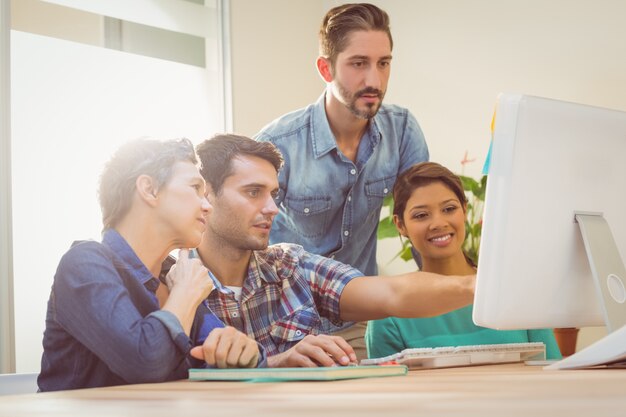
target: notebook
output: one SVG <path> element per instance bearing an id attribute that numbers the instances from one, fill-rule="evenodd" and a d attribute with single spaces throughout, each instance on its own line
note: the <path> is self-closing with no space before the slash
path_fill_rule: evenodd
<path id="1" fill-rule="evenodd" d="M 202 381 L 241 381 L 264 382 L 299 381 L 325 381 L 349 379 L 406 375 L 407 367 L 403 365 L 375 366 L 354 366 L 321 367 L 313 368 L 257 368 L 235 369 L 221 369 L 193 368 L 189 370 L 189 380 Z"/>
<path id="2" fill-rule="evenodd" d="M 529 342 L 525 343 L 494 344 L 448 347 L 424 348 L 409 348 L 385 357 L 361 360 L 360 364 L 369 366 L 394 363 L 405 365 L 411 369 L 427 369 L 447 367 L 466 366 L 529 361 L 545 361 L 545 345 L 541 342 Z"/>

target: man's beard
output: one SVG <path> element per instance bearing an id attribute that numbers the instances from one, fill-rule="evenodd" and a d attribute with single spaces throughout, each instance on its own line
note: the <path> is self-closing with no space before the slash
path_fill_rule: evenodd
<path id="1" fill-rule="evenodd" d="M 233 248 L 240 250 L 263 250 L 267 248 L 269 244 L 269 237 L 266 239 L 257 239 L 244 231 L 239 229 L 233 224 L 226 221 L 222 221 L 219 226 L 214 226 L 213 224 L 209 223 L 205 232 L 210 234 L 211 238 L 221 246 Z"/>
<path id="2" fill-rule="evenodd" d="M 382 103 L 385 93 L 385 92 L 371 87 L 367 87 L 352 94 L 339 83 L 337 82 L 336 84 L 340 94 L 344 101 L 344 105 L 358 118 L 368 120 L 374 117 L 377 113 Z M 368 103 L 365 110 L 357 108 L 357 104 L 356 103 L 359 98 L 366 94 L 376 94 L 379 99 L 378 103 Z"/>

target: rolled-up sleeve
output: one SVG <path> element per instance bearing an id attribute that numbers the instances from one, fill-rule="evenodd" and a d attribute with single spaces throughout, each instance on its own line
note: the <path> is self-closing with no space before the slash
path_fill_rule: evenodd
<path id="1" fill-rule="evenodd" d="M 171 312 L 164 310 L 158 310 L 149 314 L 148 316 L 152 316 L 162 322 L 162 323 L 169 332 L 171 338 L 181 352 L 186 354 L 189 351 L 191 344 L 189 337 L 185 334 L 184 330 L 178 318 Z"/>

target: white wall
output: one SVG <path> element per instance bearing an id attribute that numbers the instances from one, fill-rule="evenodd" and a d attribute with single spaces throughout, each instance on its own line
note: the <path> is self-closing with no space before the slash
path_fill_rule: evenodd
<path id="1" fill-rule="evenodd" d="M 461 161 L 466 150 L 477 161 L 466 165 L 465 175 L 479 176 L 490 139 L 490 124 L 497 94 L 503 91 L 524 93 L 611 108 L 626 110 L 626 26 L 623 22 L 626 11 L 626 1 L 615 0 L 369 0 L 389 12 L 394 43 L 392 73 L 386 101 L 407 107 L 415 114 L 425 133 L 433 159 L 461 174 Z M 286 0 L 232 0 L 234 127 L 243 134 L 252 135 L 273 118 L 312 102 L 324 88 L 315 70 L 317 31 L 326 9 L 344 2 L 325 0 L 290 1 Z M 378 252 L 382 272 L 394 273 L 412 269 L 412 265 L 399 261 L 388 263 L 399 247 L 395 239 L 383 241 Z"/>
<path id="2" fill-rule="evenodd" d="M 317 29 L 325 11 L 321 2 L 317 0 L 262 0 L 231 0 L 231 46 L 232 58 L 233 120 L 234 130 L 241 134 L 252 136 L 266 124 L 275 118 L 287 112 L 304 106 L 316 100 L 323 90 L 324 85 L 315 68 L 315 61 L 317 57 Z"/>
<path id="3" fill-rule="evenodd" d="M 392 74 L 386 101 L 408 107 L 416 116 L 425 132 L 432 158 L 458 172 L 465 150 L 478 161 L 467 166 L 467 174 L 479 175 L 490 138 L 489 128 L 497 94 L 502 91 L 518 92 L 618 109 L 626 110 L 626 28 L 622 21 L 626 13 L 626 2 L 614 0 L 370 0 L 389 12 L 394 42 Z M 317 30 L 326 9 L 344 2 L 325 0 L 231 0 L 231 10 L 235 131 L 251 135 L 272 119 L 287 111 L 302 107 L 317 98 L 323 87 L 314 65 L 317 52 Z"/>
<path id="4" fill-rule="evenodd" d="M 528 1 L 506 0 L 441 0 L 399 1 L 376 1 L 390 13 L 396 41 L 393 84 L 390 89 L 389 100 L 404 104 L 414 111 L 424 128 L 434 160 L 441 162 L 453 169 L 459 169 L 464 150 L 482 161 L 487 149 L 490 122 L 496 96 L 500 91 L 512 91 L 626 110 L 626 26 L 622 23 L 626 12 L 626 2 L 613 0 L 532 0 Z M 480 162 L 472 167 L 471 173 L 479 173 Z"/>

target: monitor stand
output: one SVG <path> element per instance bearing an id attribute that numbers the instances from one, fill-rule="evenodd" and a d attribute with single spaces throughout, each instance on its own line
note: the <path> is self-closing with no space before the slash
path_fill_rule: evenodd
<path id="1" fill-rule="evenodd" d="M 564 369 L 577 369 L 604 366 L 622 368 L 626 367 L 626 269 L 620 255 L 609 227 L 602 214 L 576 212 L 575 219 L 579 225 L 597 291 L 600 297 L 600 304 L 607 328 L 609 334 L 583 349 L 545 368 L 553 370 Z"/>
<path id="2" fill-rule="evenodd" d="M 608 332 L 613 332 L 626 325 L 626 269 L 620 255 L 609 226 L 601 213 L 591 213 L 575 212 L 575 220 L 579 225 L 597 291 L 600 297 L 600 304 Z"/>

